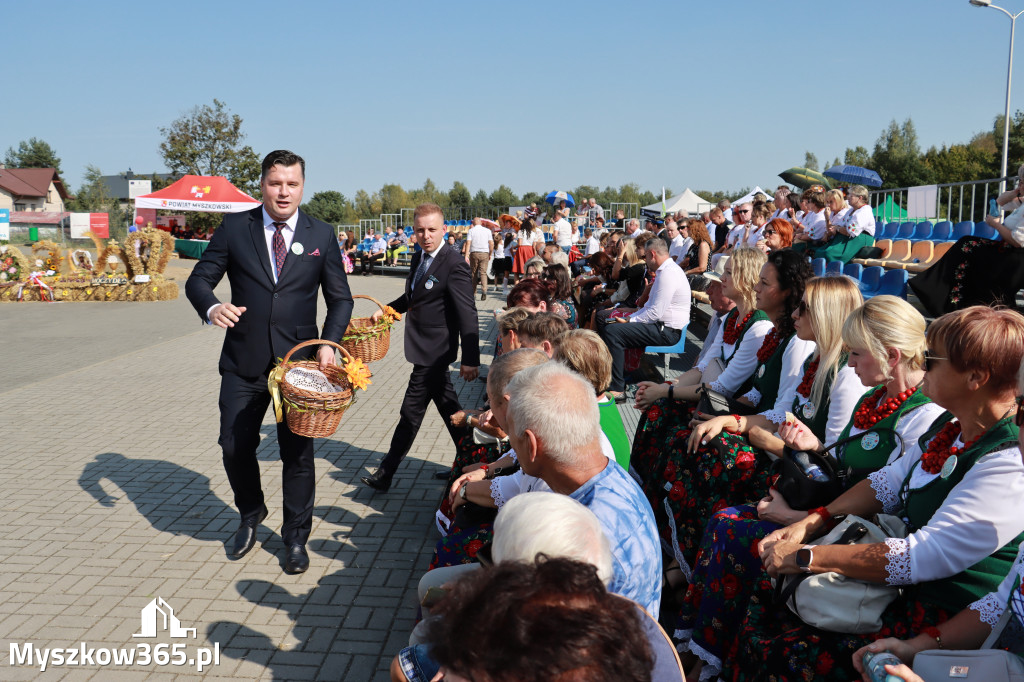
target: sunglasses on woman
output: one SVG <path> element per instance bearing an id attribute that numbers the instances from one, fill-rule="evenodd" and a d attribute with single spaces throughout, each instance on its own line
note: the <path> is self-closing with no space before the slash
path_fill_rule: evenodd
<path id="1" fill-rule="evenodd" d="M 767 237 L 776 234 L 776 231 L 773 229 L 766 229 L 763 231 L 763 235 Z"/>
<path id="2" fill-rule="evenodd" d="M 936 361 L 949 359 L 947 358 L 933 355 L 929 352 L 925 352 L 924 357 L 924 361 L 923 368 L 925 372 L 929 372 L 932 367 L 932 363 Z"/>
<path id="3" fill-rule="evenodd" d="M 808 306 L 805 301 L 801 300 L 797 305 L 795 309 L 796 314 L 801 317 L 806 314 Z"/>

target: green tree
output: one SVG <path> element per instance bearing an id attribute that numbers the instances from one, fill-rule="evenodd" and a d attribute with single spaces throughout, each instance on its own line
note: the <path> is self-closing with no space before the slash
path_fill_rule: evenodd
<path id="1" fill-rule="evenodd" d="M 380 197 L 375 194 L 371 196 L 365 190 L 359 189 L 354 198 L 354 205 L 356 214 L 358 219 L 378 218 L 382 211 Z"/>
<path id="2" fill-rule="evenodd" d="M 933 181 L 937 183 L 947 183 L 980 180 L 991 177 L 992 154 L 981 148 L 971 145 L 955 144 L 948 147 L 944 145 L 939 149 L 933 146 L 924 154 L 923 163 L 928 168 Z"/>
<path id="3" fill-rule="evenodd" d="M 459 207 L 468 206 L 472 200 L 472 196 L 467 186 L 459 181 L 455 181 L 452 188 L 448 193 L 449 202 L 452 207 Z"/>
<path id="4" fill-rule="evenodd" d="M 300 206 L 301 210 L 312 217 L 334 225 L 344 224 L 352 222 L 355 217 L 355 210 L 347 199 L 340 192 L 332 190 L 316 192 L 308 202 Z"/>
<path id="5" fill-rule="evenodd" d="M 241 144 L 245 137 L 242 131 L 242 118 L 236 114 L 230 114 L 224 103 L 214 98 L 213 105 L 196 106 L 185 115 L 175 120 L 166 128 L 161 127 L 160 131 L 164 138 L 159 147 L 162 158 L 170 172 L 176 175 L 188 174 L 225 177 L 241 190 L 253 196 L 259 196 L 260 159 L 250 146 Z"/>
<path id="6" fill-rule="evenodd" d="M 820 169 L 818 160 L 815 154 L 809 151 L 805 151 L 805 156 L 804 167 L 810 170 L 819 171 Z"/>
<path id="7" fill-rule="evenodd" d="M 871 162 L 871 156 L 867 149 L 862 146 L 858 146 L 852 149 L 847 147 L 844 154 L 844 164 L 853 165 L 861 167 L 868 167 Z"/>
<path id="8" fill-rule="evenodd" d="M 500 208 L 505 211 L 508 207 L 519 204 L 519 196 L 510 188 L 503 184 L 491 193 L 488 199 L 488 205 Z"/>
<path id="9" fill-rule="evenodd" d="M 434 203 L 442 207 L 449 205 L 449 197 L 447 193 L 439 189 L 431 179 L 427 178 L 422 188 L 408 191 L 409 208 L 426 202 Z"/>
<path id="10" fill-rule="evenodd" d="M 9 147 L 4 155 L 4 164 L 9 168 L 55 168 L 58 175 L 62 175 L 61 160 L 56 154 L 55 150 L 46 142 L 37 138 L 33 137 L 28 140 L 22 140 L 17 148 Z"/>
<path id="11" fill-rule="evenodd" d="M 395 214 L 400 213 L 401 209 L 409 206 L 410 203 L 407 192 L 398 184 L 385 184 L 377 194 L 379 196 L 381 208 L 380 213 L 390 213 Z"/>
<path id="12" fill-rule="evenodd" d="M 893 119 L 876 141 L 870 167 L 881 175 L 883 182 L 883 188 L 908 187 L 929 184 L 931 180 L 928 167 L 924 164 L 914 125 L 909 117 L 901 126 Z"/>
<path id="13" fill-rule="evenodd" d="M 488 196 L 485 191 L 481 187 L 476 193 L 473 197 L 472 202 L 472 206 L 488 206 L 490 205 Z"/>

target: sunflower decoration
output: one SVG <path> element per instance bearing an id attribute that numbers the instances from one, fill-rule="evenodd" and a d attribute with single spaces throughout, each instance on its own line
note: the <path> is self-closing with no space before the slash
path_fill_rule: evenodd
<path id="1" fill-rule="evenodd" d="M 384 319 L 390 324 L 396 321 L 400 321 L 402 318 L 402 314 L 389 305 L 384 305 L 383 315 Z"/>
<path id="2" fill-rule="evenodd" d="M 373 375 L 361 359 L 348 357 L 344 360 L 344 371 L 353 388 L 361 389 L 365 391 L 371 383 L 370 379 Z"/>

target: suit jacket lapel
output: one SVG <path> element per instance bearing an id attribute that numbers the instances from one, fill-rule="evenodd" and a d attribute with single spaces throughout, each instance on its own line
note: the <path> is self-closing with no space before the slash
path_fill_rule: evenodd
<path id="1" fill-rule="evenodd" d="M 250 212 L 250 231 L 252 238 L 257 260 L 262 266 L 270 282 L 273 283 L 273 273 L 266 241 L 265 230 L 262 218 L 262 207 L 259 207 Z"/>
<path id="2" fill-rule="evenodd" d="M 447 244 L 443 244 L 433 258 L 427 270 L 416 286 L 415 291 L 424 291 L 426 283 L 437 269 L 441 260 L 446 256 L 449 249 Z M 420 259 L 427 257 L 426 252 L 420 252 Z M 418 268 L 420 261 L 417 261 L 416 268 Z M 410 288 L 412 281 L 410 278 Z M 415 273 L 415 267 L 412 272 Z M 412 293 L 411 287 L 409 292 Z"/>
<path id="3" fill-rule="evenodd" d="M 302 244 L 305 253 L 305 243 L 311 224 L 307 216 L 299 211 L 299 215 L 292 241 L 292 248 L 289 249 L 280 274 L 278 278 L 278 285 L 286 277 L 295 261 L 299 259 L 302 254 L 296 255 L 294 251 L 295 244 Z"/>

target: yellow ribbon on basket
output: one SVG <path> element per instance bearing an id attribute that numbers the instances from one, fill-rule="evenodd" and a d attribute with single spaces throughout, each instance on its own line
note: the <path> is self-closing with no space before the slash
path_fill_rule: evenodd
<path id="1" fill-rule="evenodd" d="M 280 382 L 284 379 L 285 371 L 283 366 L 276 366 L 270 373 L 268 377 L 268 389 L 273 399 L 275 415 L 278 424 L 283 420 L 283 400 L 280 388 Z"/>

